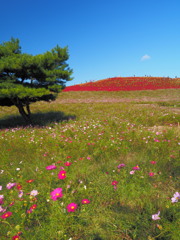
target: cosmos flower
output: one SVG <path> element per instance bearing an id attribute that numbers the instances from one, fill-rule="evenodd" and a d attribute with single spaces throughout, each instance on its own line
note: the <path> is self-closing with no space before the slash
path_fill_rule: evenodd
<path id="1" fill-rule="evenodd" d="M 6 186 L 7 189 L 10 189 L 14 187 L 15 185 L 16 187 L 16 183 L 8 183 Z"/>
<path id="2" fill-rule="evenodd" d="M 158 162 L 154 161 L 149 162 L 152 164 L 156 164 Z"/>
<path id="3" fill-rule="evenodd" d="M 51 197 L 52 200 L 56 201 L 57 199 L 62 197 L 63 196 L 62 192 L 62 188 L 57 188 L 55 189 L 50 193 Z"/>
<path id="4" fill-rule="evenodd" d="M 136 172 L 133 170 L 129 172 L 131 173 L 130 174 L 132 175 Z"/>
<path id="5" fill-rule="evenodd" d="M 159 220 L 160 219 L 159 214 L 160 216 L 160 211 L 156 214 L 152 215 L 152 219 L 155 220 Z"/>
<path id="6" fill-rule="evenodd" d="M 135 170 L 140 170 L 140 168 L 137 164 L 136 166 L 131 169 Z"/>
<path id="7" fill-rule="evenodd" d="M 154 176 L 154 174 L 155 173 L 151 172 L 150 171 L 149 176 Z"/>
<path id="8" fill-rule="evenodd" d="M 20 238 L 20 236 L 18 235 L 16 235 L 12 237 L 12 240 L 19 240 Z"/>
<path id="9" fill-rule="evenodd" d="M 90 202 L 91 201 L 87 199 L 83 199 L 81 202 L 83 203 L 81 204 L 89 204 Z"/>
<path id="10" fill-rule="evenodd" d="M 33 210 L 37 208 L 37 204 L 35 204 L 31 206 L 30 209 L 31 210 Z"/>
<path id="11" fill-rule="evenodd" d="M 0 207 L 0 212 L 5 212 L 6 210 L 6 208 L 2 208 L 1 204 Z"/>
<path id="12" fill-rule="evenodd" d="M 5 219 L 11 216 L 12 214 L 12 212 L 8 212 L 4 213 L 4 214 L 0 216 L 2 219 Z"/>
<path id="13" fill-rule="evenodd" d="M 66 207 L 68 212 L 73 212 L 77 209 L 78 205 L 75 203 L 71 203 Z"/>
<path id="14" fill-rule="evenodd" d="M 19 191 L 20 190 L 22 189 L 22 185 L 21 184 L 17 184 L 16 187 Z"/>
<path id="15" fill-rule="evenodd" d="M 31 196 L 35 196 L 38 195 L 38 191 L 36 190 L 32 190 L 30 193 Z"/>
<path id="16" fill-rule="evenodd" d="M 48 170 L 52 170 L 58 168 L 54 165 L 50 165 L 45 168 Z"/>
<path id="17" fill-rule="evenodd" d="M 3 203 L 4 197 L 4 195 L 0 195 L 0 205 L 4 204 Z"/>
<path id="18" fill-rule="evenodd" d="M 126 166 L 125 165 L 124 163 L 120 164 L 116 167 L 119 169 Z"/>
<path id="19" fill-rule="evenodd" d="M 112 181 L 112 183 L 111 184 L 115 186 L 118 184 L 118 181 Z"/>
<path id="20" fill-rule="evenodd" d="M 18 196 L 20 199 L 23 195 L 23 192 L 24 191 L 20 190 Z"/>
<path id="21" fill-rule="evenodd" d="M 26 180 L 27 183 L 31 183 L 35 180 L 33 179 L 29 179 L 31 180 Z"/>
<path id="22" fill-rule="evenodd" d="M 68 161 L 63 164 L 66 166 L 70 166 L 72 163 Z"/>
<path id="23" fill-rule="evenodd" d="M 178 192 L 176 192 L 171 199 L 172 204 L 173 203 L 178 202 L 178 201 L 180 198 L 180 193 Z"/>
<path id="24" fill-rule="evenodd" d="M 58 177 L 60 179 L 65 179 L 66 177 L 66 171 L 63 170 L 59 172 Z"/>

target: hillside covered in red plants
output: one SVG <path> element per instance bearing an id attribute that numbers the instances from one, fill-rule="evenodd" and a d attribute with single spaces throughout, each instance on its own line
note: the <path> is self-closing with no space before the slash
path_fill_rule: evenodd
<path id="1" fill-rule="evenodd" d="M 176 88 L 180 88 L 180 78 L 175 78 L 155 77 L 115 77 L 113 78 L 109 78 L 101 80 L 88 82 L 83 84 L 73 85 L 75 86 L 69 86 L 64 89 L 63 92 L 72 91 L 128 91 L 147 90 L 168 89 Z"/>

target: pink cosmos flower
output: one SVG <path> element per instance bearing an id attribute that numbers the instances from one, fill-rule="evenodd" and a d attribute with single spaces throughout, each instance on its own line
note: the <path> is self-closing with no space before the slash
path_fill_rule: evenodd
<path id="1" fill-rule="evenodd" d="M 131 173 L 130 174 L 132 175 L 136 172 L 133 170 L 129 172 Z"/>
<path id="2" fill-rule="evenodd" d="M 9 206 L 13 206 L 15 203 L 15 201 L 14 201 L 10 203 Z"/>
<path id="3" fill-rule="evenodd" d="M 20 190 L 22 189 L 22 185 L 21 184 L 17 184 L 16 187 L 19 191 Z"/>
<path id="4" fill-rule="evenodd" d="M 131 169 L 135 170 L 140 170 L 140 168 L 137 164 L 136 166 Z"/>
<path id="5" fill-rule="evenodd" d="M 72 163 L 68 161 L 63 164 L 66 166 L 70 166 Z"/>
<path id="6" fill-rule="evenodd" d="M 19 240 L 20 238 L 20 236 L 18 235 L 16 235 L 12 237 L 12 240 Z"/>
<path id="7" fill-rule="evenodd" d="M 0 205 L 4 204 L 3 203 L 4 197 L 4 195 L 0 195 Z"/>
<path id="8" fill-rule="evenodd" d="M 73 212 L 77 209 L 78 205 L 75 203 L 71 203 L 66 207 L 68 212 Z"/>
<path id="9" fill-rule="evenodd" d="M 48 170 L 52 170 L 58 168 L 54 165 L 50 165 L 45 168 Z"/>
<path id="10" fill-rule="evenodd" d="M 24 191 L 20 190 L 18 196 L 20 199 L 23 195 L 23 192 Z"/>
<path id="11" fill-rule="evenodd" d="M 111 184 L 115 186 L 118 184 L 118 181 L 112 181 L 112 183 Z"/>
<path id="12" fill-rule="evenodd" d="M 151 172 L 150 171 L 149 176 L 154 176 L 154 174 L 155 173 Z"/>
<path id="13" fill-rule="evenodd" d="M 11 216 L 12 214 L 12 212 L 8 212 L 4 213 L 4 214 L 0 216 L 2 219 L 5 219 Z"/>
<path id="14" fill-rule="evenodd" d="M 2 208 L 1 204 L 0 207 L 0 212 L 5 212 L 6 210 L 6 208 Z"/>
<path id="15" fill-rule="evenodd" d="M 156 164 L 158 162 L 154 161 L 149 162 L 152 164 Z"/>
<path id="16" fill-rule="evenodd" d="M 152 215 L 152 219 L 155 220 L 159 220 L 160 219 L 159 214 L 160 216 L 160 211 L 156 214 Z"/>
<path id="17" fill-rule="evenodd" d="M 124 163 L 120 164 L 116 167 L 119 169 L 126 166 L 125 165 Z"/>
<path id="18" fill-rule="evenodd" d="M 36 190 L 32 190 L 30 193 L 31 196 L 35 196 L 38 195 L 38 191 Z"/>
<path id="19" fill-rule="evenodd" d="M 62 188 L 57 188 L 55 189 L 50 193 L 51 197 L 52 200 L 56 201 L 57 199 L 62 197 L 63 196 L 62 192 Z"/>
<path id="20" fill-rule="evenodd" d="M 30 209 L 28 210 L 27 211 L 28 214 L 32 213 L 32 209 Z"/>
<path id="21" fill-rule="evenodd" d="M 60 179 L 65 179 L 66 177 L 66 171 L 63 170 L 59 172 L 58 177 Z"/>
<path id="22" fill-rule="evenodd" d="M 14 187 L 15 185 L 16 187 L 16 183 L 8 183 L 6 186 L 7 189 L 10 189 Z"/>
<path id="23" fill-rule="evenodd" d="M 89 204 L 90 202 L 91 201 L 87 199 L 83 199 L 81 202 L 83 203 L 81 204 Z"/>
<path id="24" fill-rule="evenodd" d="M 35 204 L 31 206 L 30 209 L 31 210 L 33 210 L 37 208 L 37 204 Z"/>
<path id="25" fill-rule="evenodd" d="M 178 201 L 180 198 L 180 193 L 178 192 L 176 192 L 171 199 L 172 204 L 173 203 L 178 202 Z"/>

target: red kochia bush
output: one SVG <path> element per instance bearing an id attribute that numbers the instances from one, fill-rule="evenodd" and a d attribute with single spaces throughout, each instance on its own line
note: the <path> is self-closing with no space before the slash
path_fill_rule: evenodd
<path id="1" fill-rule="evenodd" d="M 67 87 L 63 90 L 64 92 L 71 91 L 127 91 L 148 90 L 165 89 L 176 88 L 180 88 L 180 78 L 174 78 L 154 77 L 113 77 L 115 78 L 111 78 L 100 80 L 98 81 L 85 83 Z"/>

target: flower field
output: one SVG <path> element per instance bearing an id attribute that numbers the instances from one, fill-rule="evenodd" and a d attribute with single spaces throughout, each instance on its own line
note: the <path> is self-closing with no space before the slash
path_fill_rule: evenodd
<path id="1" fill-rule="evenodd" d="M 49 103 L 39 102 L 32 104 L 33 120 L 36 126 L 26 126 L 17 111 L 15 107 L 0 107 L 0 144 L 1 148 L 0 155 L 1 162 L 0 169 L 0 239 L 42 240 L 46 239 L 59 240 L 174 240 L 180 239 L 179 227 L 180 211 L 180 194 L 179 183 L 180 161 L 180 103 L 179 99 L 180 89 L 166 89 L 157 91 L 101 92 L 62 92 L 56 101 Z"/>
<path id="2" fill-rule="evenodd" d="M 165 89 L 180 88 L 180 79 L 178 78 L 172 78 L 152 77 L 117 77 L 113 78 L 110 78 L 93 82 L 90 82 L 67 87 L 63 90 L 66 91 L 131 91 L 144 90 L 148 90 Z"/>

